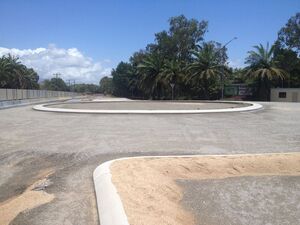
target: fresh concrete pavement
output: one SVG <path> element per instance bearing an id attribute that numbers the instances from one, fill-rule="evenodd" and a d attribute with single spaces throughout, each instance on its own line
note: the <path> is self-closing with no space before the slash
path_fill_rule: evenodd
<path id="1" fill-rule="evenodd" d="M 7 200 L 23 192 L 34 180 L 38 173 L 46 169 L 51 169 L 55 172 L 50 176 L 50 185 L 45 188 L 47 192 L 55 195 L 55 199 L 49 203 L 20 213 L 10 224 L 98 224 L 96 204 L 92 176 L 93 170 L 104 161 L 125 156 L 151 155 L 190 154 L 222 154 L 276 152 L 300 152 L 300 103 L 263 103 L 264 110 L 239 113 L 209 114 L 177 115 L 105 115 L 83 114 L 70 114 L 34 111 L 30 106 L 0 110 L 0 172 L 0 202 Z"/>

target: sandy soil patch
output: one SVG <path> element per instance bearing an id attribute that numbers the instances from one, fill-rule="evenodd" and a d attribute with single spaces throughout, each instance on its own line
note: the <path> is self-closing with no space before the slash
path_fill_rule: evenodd
<path id="1" fill-rule="evenodd" d="M 249 176 L 264 176 L 279 175 L 300 176 L 300 153 L 284 153 L 280 154 L 265 154 L 216 156 L 203 156 L 179 158 L 172 157 L 164 158 L 149 158 L 131 159 L 115 162 L 111 165 L 112 179 L 121 197 L 130 225 L 146 225 L 168 224 L 172 225 L 195 224 L 195 220 L 194 216 L 183 208 L 180 204 L 183 194 L 181 187 L 176 184 L 176 180 L 181 179 L 192 179 L 196 180 L 211 179 L 221 179 L 230 177 Z"/>
<path id="2" fill-rule="evenodd" d="M 40 173 L 37 177 L 37 181 L 28 187 L 21 195 L 13 197 L 5 201 L 0 203 L 0 225 L 8 225 L 19 213 L 36 207 L 49 202 L 53 200 L 55 195 L 49 194 L 43 190 L 49 183 L 48 177 L 55 171 L 51 170 L 45 170 Z"/>
<path id="3" fill-rule="evenodd" d="M 228 103 L 216 102 L 199 102 L 195 101 L 187 102 L 177 101 L 179 102 L 161 101 L 113 101 L 109 100 L 107 101 L 103 101 L 99 102 L 95 101 L 91 102 L 79 102 L 59 104 L 53 104 L 46 106 L 49 108 L 56 108 L 75 109 L 79 109 L 102 110 L 195 110 L 216 109 L 240 108 L 242 107 L 249 106 L 249 104 Z"/>

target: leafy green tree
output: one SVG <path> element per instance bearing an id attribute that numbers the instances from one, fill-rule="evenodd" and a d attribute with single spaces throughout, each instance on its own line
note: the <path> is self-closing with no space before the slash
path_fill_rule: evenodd
<path id="1" fill-rule="evenodd" d="M 296 15 L 290 18 L 285 26 L 279 31 L 278 36 L 278 40 L 280 44 L 282 44 L 283 47 L 286 46 L 291 49 L 293 49 L 300 54 L 300 13 L 299 11 Z"/>
<path id="2" fill-rule="evenodd" d="M 137 94 L 139 94 L 140 90 L 139 85 L 139 80 L 138 75 L 135 71 L 130 78 L 128 84 L 129 91 L 131 92 L 131 97 L 134 98 L 138 97 Z"/>
<path id="3" fill-rule="evenodd" d="M 75 87 L 69 87 L 70 91 L 73 91 L 81 93 L 98 93 L 100 92 L 100 88 L 99 85 L 92 84 L 80 83 L 79 84 L 75 84 Z"/>
<path id="4" fill-rule="evenodd" d="M 253 83 L 253 79 L 251 77 L 247 76 L 246 75 L 247 71 L 243 68 L 229 68 L 227 77 L 226 84 L 247 84 L 249 85 Z"/>
<path id="5" fill-rule="evenodd" d="M 176 97 L 181 99 L 188 98 L 217 98 L 219 87 L 219 81 L 218 74 L 222 71 L 218 68 L 212 68 L 202 73 L 208 67 L 196 67 L 197 58 L 193 52 L 202 52 L 204 55 L 203 45 L 203 37 L 207 30 L 207 21 L 198 21 L 194 19 L 187 19 L 184 15 L 179 16 L 170 18 L 169 23 L 169 29 L 159 32 L 155 34 L 155 42 L 147 45 L 145 50 L 141 50 L 133 54 L 128 63 L 120 62 L 116 68 L 112 72 L 114 91 L 114 95 L 121 96 L 139 98 L 164 99 L 170 98 L 172 94 L 172 89 L 170 84 L 175 84 Z M 222 48 L 220 44 L 215 42 L 210 42 L 205 45 L 213 45 L 212 50 L 214 57 L 214 61 L 208 66 L 217 65 L 221 68 L 225 63 L 227 59 L 226 48 Z M 196 77 L 192 76 L 196 73 L 200 82 L 196 82 Z M 207 79 L 200 76 L 201 73 L 207 75 Z M 209 73 L 212 69 L 214 76 Z"/>
<path id="6" fill-rule="evenodd" d="M 58 77 L 56 78 L 56 77 L 49 80 L 48 79 L 44 80 L 44 81 L 41 85 L 42 89 L 56 91 L 67 91 L 69 90 L 66 84 L 61 78 Z"/>
<path id="7" fill-rule="evenodd" d="M 299 88 L 300 86 L 300 59 L 297 55 L 297 52 L 292 50 L 292 49 L 281 48 L 281 46 L 276 43 L 274 53 L 274 61 L 279 68 L 281 68 L 286 71 L 289 75 L 285 80 L 280 80 L 276 83 L 274 84 L 275 86 L 284 87 L 288 87 Z"/>
<path id="8" fill-rule="evenodd" d="M 147 51 L 159 53 L 164 59 L 176 59 L 180 61 L 187 61 L 191 60 L 191 54 L 190 50 L 196 48 L 196 45 L 203 41 L 203 35 L 206 33 L 208 24 L 207 21 L 198 21 L 194 19 L 188 19 L 183 15 L 179 15 L 181 16 L 171 17 L 169 21 L 170 26 L 168 31 L 163 31 L 155 34 L 156 43 L 147 46 Z"/>
<path id="9" fill-rule="evenodd" d="M 117 69 L 113 69 L 111 74 L 112 78 L 113 86 L 114 88 L 113 93 L 114 95 L 119 96 L 130 97 L 131 95 L 131 91 L 129 87 L 131 85 L 129 84 L 131 79 L 134 75 L 134 71 L 133 67 L 130 63 L 120 62 L 116 68 Z"/>
<path id="10" fill-rule="evenodd" d="M 254 50 L 248 52 L 248 56 L 245 63 L 249 65 L 246 69 L 247 71 L 246 75 L 251 77 L 255 79 L 258 83 L 258 97 L 262 100 L 268 100 L 270 93 L 270 89 L 272 85 L 272 81 L 279 78 L 283 80 L 287 76 L 287 72 L 277 66 L 277 63 L 273 59 L 274 48 L 275 50 L 274 44 L 270 49 L 269 44 L 265 47 L 261 44 L 257 46 L 254 46 Z"/>
<path id="11" fill-rule="evenodd" d="M 112 94 L 113 92 L 113 78 L 111 78 L 106 76 L 104 77 L 100 80 L 99 86 L 100 84 L 100 92 L 104 93 L 105 95 L 108 94 Z"/>
<path id="12" fill-rule="evenodd" d="M 274 45 L 274 60 L 277 66 L 285 70 L 289 75 L 287 79 L 275 82 L 273 82 L 275 86 L 288 87 L 300 87 L 300 57 L 299 59 L 300 53 L 300 11 L 296 15 L 291 17 L 286 24 L 278 33 L 278 38 Z"/>

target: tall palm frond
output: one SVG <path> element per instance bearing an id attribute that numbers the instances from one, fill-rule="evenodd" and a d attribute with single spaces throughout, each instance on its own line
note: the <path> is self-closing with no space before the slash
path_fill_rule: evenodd
<path id="1" fill-rule="evenodd" d="M 271 86 L 271 81 L 275 79 L 284 79 L 289 75 L 286 71 L 276 66 L 276 63 L 273 58 L 275 48 L 274 44 L 271 48 L 267 42 L 266 48 L 261 44 L 254 46 L 254 50 L 248 52 L 248 56 L 246 59 L 245 63 L 250 65 L 246 67 L 246 75 L 254 78 L 259 80 L 259 86 L 260 98 L 263 100 L 267 100 L 269 97 L 269 90 Z"/>
<path id="2" fill-rule="evenodd" d="M 277 67 L 275 61 L 273 61 L 274 45 L 270 48 L 269 49 L 269 44 L 267 44 L 266 48 L 261 44 L 253 47 L 256 49 L 248 52 L 248 56 L 246 59 L 246 64 L 250 64 L 249 65 L 246 69 L 247 69 L 247 75 L 252 76 L 256 78 L 266 79 L 271 80 L 275 78 L 285 79 L 287 76 L 287 72 Z"/>
<path id="3" fill-rule="evenodd" d="M 163 59 L 157 54 L 149 54 L 146 59 L 144 59 L 142 63 L 141 63 L 137 66 L 139 74 L 140 74 L 140 86 L 144 91 L 149 93 L 153 98 L 155 94 L 155 92 L 159 92 L 158 88 L 163 82 L 162 78 L 163 74 L 162 75 L 163 69 Z"/>
<path id="4" fill-rule="evenodd" d="M 193 86 L 199 86 L 201 82 L 202 84 L 203 82 L 203 88 L 207 99 L 209 95 L 208 92 L 208 83 L 210 79 L 214 78 L 219 77 L 222 75 L 226 74 L 227 70 L 225 66 L 219 60 L 213 45 L 209 43 L 204 43 L 202 47 L 201 47 L 199 51 L 192 51 L 192 53 L 194 57 L 194 61 L 187 67 L 187 71 L 189 71 L 189 76 L 187 76 L 186 83 L 192 83 Z"/>
<path id="5" fill-rule="evenodd" d="M 164 66 L 163 70 L 164 78 L 168 83 L 172 82 L 173 83 L 177 83 L 182 77 L 184 72 L 183 69 L 183 63 L 177 60 L 170 60 L 165 63 Z"/>

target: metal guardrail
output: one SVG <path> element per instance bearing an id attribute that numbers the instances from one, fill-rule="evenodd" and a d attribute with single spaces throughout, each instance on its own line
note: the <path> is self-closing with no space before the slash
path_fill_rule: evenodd
<path id="1" fill-rule="evenodd" d="M 70 97 L 78 95 L 78 93 L 72 92 L 57 91 L 41 90 L 21 89 L 0 89 L 0 101 L 17 100 L 29 99 L 44 98 L 64 97 Z"/>

